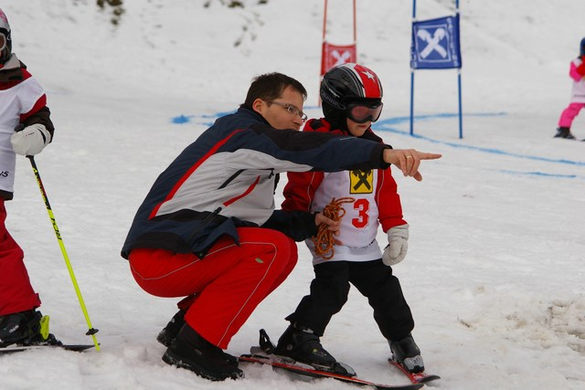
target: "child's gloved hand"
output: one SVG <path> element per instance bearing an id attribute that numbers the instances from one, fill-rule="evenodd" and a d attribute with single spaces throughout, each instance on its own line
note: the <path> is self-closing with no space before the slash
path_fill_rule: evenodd
<path id="1" fill-rule="evenodd" d="M 395 226 L 387 231 L 388 240 L 388 244 L 384 250 L 382 259 L 384 264 L 388 266 L 392 266 L 402 261 L 405 257 L 407 253 L 408 248 L 409 228 L 409 224 Z"/>
<path id="2" fill-rule="evenodd" d="M 26 156 L 32 156 L 40 153 L 43 149 L 51 140 L 51 135 L 44 125 L 40 124 L 34 124 L 17 131 L 11 135 L 11 141 L 14 151 L 18 154 Z"/>

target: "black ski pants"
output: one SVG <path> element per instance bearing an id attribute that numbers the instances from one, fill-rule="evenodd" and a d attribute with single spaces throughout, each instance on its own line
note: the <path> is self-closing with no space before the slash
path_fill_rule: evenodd
<path id="1" fill-rule="evenodd" d="M 411 311 L 403 295 L 399 281 L 392 273 L 392 269 L 384 264 L 381 259 L 367 262 L 358 262 L 340 261 L 320 263 L 314 266 L 315 278 L 310 285 L 310 294 L 304 297 L 293 314 L 289 315 L 286 319 L 292 323 L 297 323 L 305 327 L 312 329 L 317 336 L 321 337 L 332 316 L 341 310 L 347 300 L 351 282 L 367 299 L 373 310 L 374 318 L 383 336 L 389 340 L 398 340 L 409 334 L 415 326 Z"/>

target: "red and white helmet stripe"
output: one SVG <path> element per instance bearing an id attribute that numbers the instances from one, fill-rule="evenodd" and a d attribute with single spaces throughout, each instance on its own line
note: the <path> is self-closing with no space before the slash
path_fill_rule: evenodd
<path id="1" fill-rule="evenodd" d="M 355 80 L 357 85 L 361 90 L 360 97 L 369 98 L 382 98 L 383 95 L 381 82 L 375 72 L 365 66 L 353 63 L 347 63 L 340 66 L 347 69 Z"/>

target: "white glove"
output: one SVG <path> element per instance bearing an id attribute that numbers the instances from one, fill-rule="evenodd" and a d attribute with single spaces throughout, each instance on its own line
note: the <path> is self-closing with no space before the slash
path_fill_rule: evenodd
<path id="1" fill-rule="evenodd" d="M 12 134 L 11 141 L 14 151 L 18 154 L 26 156 L 32 156 L 40 153 L 43 149 L 51 140 L 51 135 L 44 125 L 40 124 L 34 124 Z"/>
<path id="2" fill-rule="evenodd" d="M 384 250 L 382 259 L 384 264 L 388 266 L 392 266 L 399 263 L 405 258 L 408 249 L 409 227 L 408 223 L 403 225 L 395 226 L 387 231 L 388 240 L 388 244 Z"/>

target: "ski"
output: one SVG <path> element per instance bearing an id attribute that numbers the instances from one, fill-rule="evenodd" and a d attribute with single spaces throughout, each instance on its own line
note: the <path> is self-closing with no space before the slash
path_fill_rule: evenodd
<path id="1" fill-rule="evenodd" d="M 250 354 L 244 354 L 239 357 L 240 362 L 263 364 L 272 366 L 274 368 L 313 378 L 332 378 L 344 382 L 372 388 L 378 390 L 417 390 L 424 386 L 424 383 L 413 383 L 405 385 L 394 385 L 377 383 L 358 378 L 354 370 L 347 364 L 340 362 L 336 363 L 335 371 L 329 371 L 321 370 L 316 367 L 298 362 L 291 359 L 273 354 L 275 347 L 264 329 L 260 329 L 259 346 L 255 346 L 251 347 Z"/>
<path id="2" fill-rule="evenodd" d="M 81 352 L 95 347 L 95 344 L 63 344 L 61 345 L 34 345 L 26 346 L 20 345 L 4 347 L 0 348 L 0 354 L 14 353 L 32 350 L 49 349 L 61 349 L 70 351 Z"/>
<path id="3" fill-rule="evenodd" d="M 409 371 L 401 364 L 393 358 L 389 358 L 388 361 L 391 365 L 399 369 L 404 375 L 408 377 L 412 384 L 425 384 L 432 381 L 440 379 L 440 376 L 432 374 L 427 374 L 423 372 L 417 373 L 413 373 Z"/>
<path id="4" fill-rule="evenodd" d="M 343 382 L 350 383 L 379 390 L 417 390 L 423 387 L 425 383 L 412 383 L 404 385 L 396 385 L 376 383 L 353 376 L 347 376 L 332 372 L 326 371 L 318 370 L 313 367 L 294 362 L 286 361 L 275 355 L 246 354 L 239 357 L 240 362 L 264 364 L 272 366 L 273 368 L 283 370 L 304 376 L 315 378 L 332 378 Z"/>

